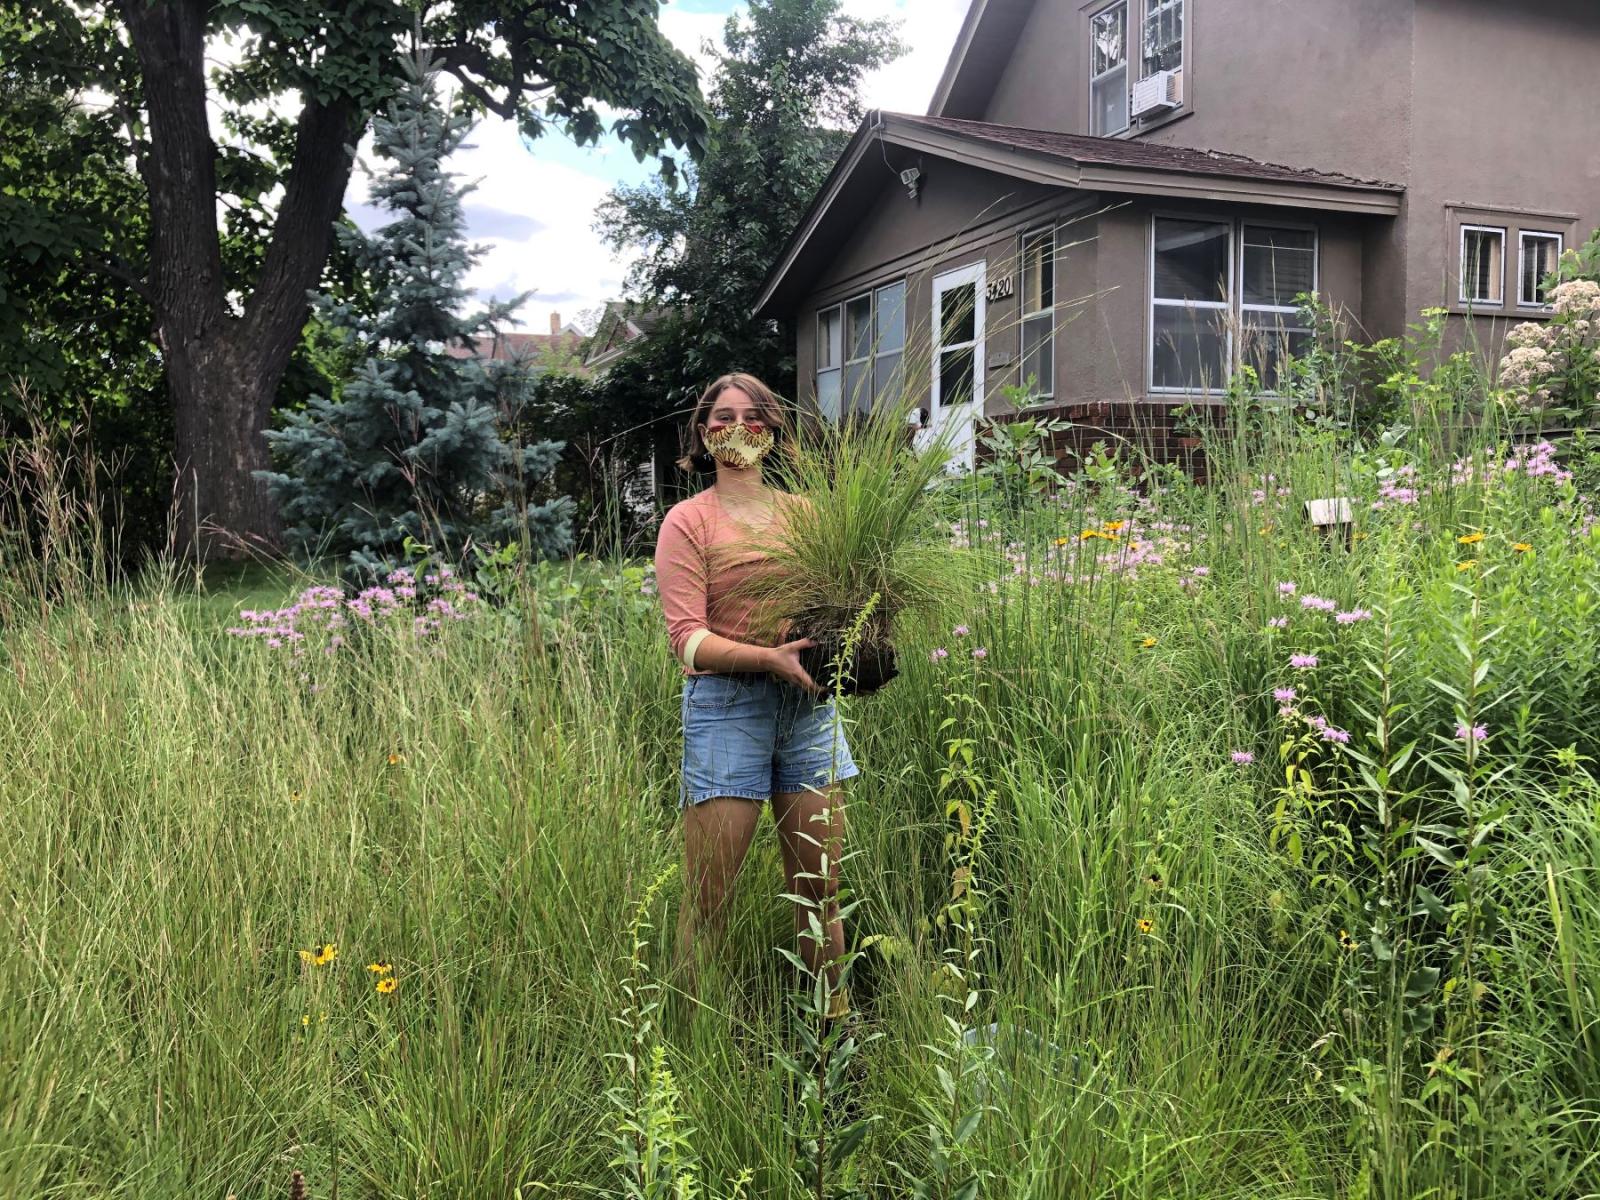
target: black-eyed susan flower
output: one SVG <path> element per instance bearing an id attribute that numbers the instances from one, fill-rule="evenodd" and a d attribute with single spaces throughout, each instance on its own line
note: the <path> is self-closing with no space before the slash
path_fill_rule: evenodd
<path id="1" fill-rule="evenodd" d="M 1455 568 L 1458 573 L 1471 570 L 1478 565 L 1478 560 L 1474 559 L 1468 559 L 1457 563 Z"/>
<path id="2" fill-rule="evenodd" d="M 1103 523 L 1102 528 L 1108 532 L 1113 533 L 1120 532 L 1125 526 L 1126 522 L 1121 520 L 1107 521 Z"/>
<path id="3" fill-rule="evenodd" d="M 1054 539 L 1054 545 L 1058 547 L 1062 547 L 1070 544 L 1073 539 L 1063 536 Z"/>
<path id="4" fill-rule="evenodd" d="M 388 976 L 378 980 L 375 986 L 377 992 L 381 994 L 389 994 L 395 991 L 398 985 L 397 980 L 392 976 Z"/>
<path id="5" fill-rule="evenodd" d="M 1158 644 L 1158 639 L 1152 636 L 1147 636 L 1141 641 L 1141 646 L 1146 649 L 1154 647 Z"/>
<path id="6" fill-rule="evenodd" d="M 388 755 L 387 759 L 388 765 L 393 766 L 402 764 L 405 760 L 404 754 L 393 752 Z"/>
<path id="7" fill-rule="evenodd" d="M 299 790 L 293 790 L 290 794 L 290 799 L 292 803 L 300 803 L 303 799 L 303 793 Z"/>
<path id="8" fill-rule="evenodd" d="M 313 950 L 300 949 L 296 951 L 302 963 L 313 964 L 317 961 L 317 952 Z"/>
<path id="9" fill-rule="evenodd" d="M 335 944 L 327 943 L 320 946 L 316 954 L 312 960 L 315 965 L 325 965 L 333 961 L 337 956 L 337 949 Z"/>
<path id="10" fill-rule="evenodd" d="M 1458 544 L 1467 545 L 1474 545 L 1483 541 L 1486 535 L 1481 532 L 1474 532 L 1472 533 L 1460 536 L 1456 539 Z"/>
<path id="11" fill-rule="evenodd" d="M 1153 932 L 1154 926 L 1153 920 L 1146 918 L 1140 918 L 1137 923 L 1137 927 L 1140 933 L 1148 935 Z"/>
<path id="12" fill-rule="evenodd" d="M 386 961 L 381 960 L 368 964 L 366 969 L 376 975 L 381 976 L 392 974 L 393 970 L 392 965 Z"/>
<path id="13" fill-rule="evenodd" d="M 1358 944 L 1355 938 L 1345 929 L 1341 929 L 1338 934 L 1339 944 L 1345 951 L 1350 952 L 1355 950 Z"/>
<path id="14" fill-rule="evenodd" d="M 1161 890 L 1164 886 L 1164 881 L 1160 873 L 1152 870 L 1145 878 L 1145 884 L 1153 890 Z"/>
<path id="15" fill-rule="evenodd" d="M 1513 551 L 1519 554 L 1527 553 L 1533 550 L 1533 546 L 1525 542 L 1515 542 L 1511 547 Z"/>

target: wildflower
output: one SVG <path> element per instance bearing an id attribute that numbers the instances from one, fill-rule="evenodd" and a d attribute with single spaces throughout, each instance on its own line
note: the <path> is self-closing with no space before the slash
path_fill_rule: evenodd
<path id="1" fill-rule="evenodd" d="M 310 1018 L 309 1014 L 303 1014 L 301 1020 L 302 1027 L 308 1027 L 310 1023 Z"/>
<path id="2" fill-rule="evenodd" d="M 1358 608 L 1345 612 L 1339 612 L 1335 614 L 1335 621 L 1340 624 L 1350 624 L 1371 619 L 1372 612 Z"/>
<path id="3" fill-rule="evenodd" d="M 1320 736 L 1323 740 L 1343 744 L 1348 744 L 1352 738 L 1348 732 L 1330 725 L 1321 730 Z"/>
<path id="4" fill-rule="evenodd" d="M 290 792 L 290 799 L 292 803 L 299 803 L 303 798 L 303 793 L 297 789 Z"/>
<path id="5" fill-rule="evenodd" d="M 1102 528 L 1111 533 L 1116 533 L 1121 531 L 1125 526 L 1125 522 L 1121 520 L 1103 522 Z"/>
<path id="6" fill-rule="evenodd" d="M 393 970 L 392 965 L 386 961 L 379 961 L 368 964 L 367 970 L 377 975 L 382 976 L 391 974 Z"/>
<path id="7" fill-rule="evenodd" d="M 1460 536 L 1456 539 L 1458 544 L 1467 545 L 1474 545 L 1484 540 L 1485 536 L 1482 532 L 1473 532 L 1473 533 Z"/>
<path id="8" fill-rule="evenodd" d="M 1478 565 L 1478 560 L 1474 559 L 1469 559 L 1457 563 L 1455 568 L 1458 573 L 1468 571 L 1474 568 Z"/>
<path id="9" fill-rule="evenodd" d="M 1275 700 L 1280 703 L 1285 704 L 1293 702 L 1297 697 L 1297 689 L 1293 687 L 1279 687 L 1274 689 L 1273 695 Z"/>
<path id="10" fill-rule="evenodd" d="M 375 986 L 377 992 L 381 994 L 389 994 L 395 991 L 398 985 L 396 979 L 390 976 L 378 980 Z"/>
<path id="11" fill-rule="evenodd" d="M 1355 950 L 1358 944 L 1355 938 L 1345 929 L 1340 929 L 1338 936 L 1339 944 L 1345 951 L 1350 952 Z"/>
<path id="12" fill-rule="evenodd" d="M 1357 531 L 1352 534 L 1352 540 L 1357 541 L 1365 540 L 1369 535 L 1363 531 Z"/>
<path id="13" fill-rule="evenodd" d="M 1145 879 L 1145 883 L 1153 890 L 1161 890 L 1164 886 L 1164 881 L 1158 872 L 1152 871 Z"/>
<path id="14" fill-rule="evenodd" d="M 1254 756 L 1252 752 L 1241 750 L 1235 750 L 1231 752 L 1231 759 L 1234 764 L 1243 766 L 1252 764 L 1254 761 Z"/>
<path id="15" fill-rule="evenodd" d="M 1285 704 L 1279 707 L 1278 712 L 1281 719 L 1289 719 L 1294 715 L 1295 709 L 1290 705 Z"/>
<path id="16" fill-rule="evenodd" d="M 1316 654 L 1292 654 L 1288 663 L 1294 669 L 1308 669 L 1318 667 L 1319 660 Z"/>
<path id="17" fill-rule="evenodd" d="M 1210 566 L 1198 565 L 1191 568 L 1191 574 L 1196 577 L 1203 578 L 1209 576 L 1210 572 Z"/>
<path id="18" fill-rule="evenodd" d="M 1054 539 L 1054 545 L 1058 547 L 1062 547 L 1070 544 L 1072 539 L 1063 536 Z"/>
<path id="19" fill-rule="evenodd" d="M 325 965 L 333 961 L 337 956 L 336 944 L 328 943 L 321 946 L 312 960 L 315 965 Z"/>
<path id="20" fill-rule="evenodd" d="M 1463 722 L 1458 722 L 1455 733 L 1456 740 L 1479 742 L 1485 740 L 1488 735 L 1487 727 L 1479 723 L 1470 728 Z"/>
<path id="21" fill-rule="evenodd" d="M 1287 616 L 1278 616 L 1269 619 L 1268 626 L 1272 628 L 1286 628 L 1289 622 Z"/>
<path id="22" fill-rule="evenodd" d="M 1147 636 L 1141 641 L 1141 646 L 1146 649 L 1154 647 L 1158 644 L 1158 639 L 1152 636 Z"/>
<path id="23" fill-rule="evenodd" d="M 1114 540 L 1113 535 L 1105 533 L 1099 530 L 1091 529 L 1085 529 L 1080 533 L 1079 537 L 1081 541 L 1085 541 L 1093 539 Z"/>
<path id="24" fill-rule="evenodd" d="M 930 661 L 937 663 L 944 659 L 948 658 L 948 651 L 941 647 L 933 650 L 930 655 Z"/>
<path id="25" fill-rule="evenodd" d="M 387 760 L 388 764 L 392 766 L 400 764 L 404 762 L 404 755 L 397 752 L 393 752 L 388 755 Z"/>
<path id="26" fill-rule="evenodd" d="M 952 631 L 953 636 L 958 637 L 966 637 L 970 632 L 969 627 L 963 624 L 955 627 Z"/>
<path id="27" fill-rule="evenodd" d="M 1276 590 L 1280 596 L 1291 596 L 1295 594 L 1297 590 L 1297 586 L 1295 582 L 1291 581 L 1286 581 L 1277 583 Z"/>
<path id="28" fill-rule="evenodd" d="M 977 660 L 984 660 L 987 656 L 987 650 L 983 647 L 978 647 L 973 649 L 972 653 L 972 657 Z"/>
<path id="29" fill-rule="evenodd" d="M 1336 602 L 1311 594 L 1301 597 L 1300 604 L 1303 609 L 1330 612 L 1336 609 Z"/>
<path id="30" fill-rule="evenodd" d="M 1514 552 L 1521 554 L 1531 551 L 1534 547 L 1530 544 L 1525 542 L 1516 542 L 1511 547 Z"/>
<path id="31" fill-rule="evenodd" d="M 1137 923 L 1137 927 L 1140 932 L 1148 935 L 1153 931 L 1154 925 L 1153 921 L 1148 918 L 1140 918 Z"/>

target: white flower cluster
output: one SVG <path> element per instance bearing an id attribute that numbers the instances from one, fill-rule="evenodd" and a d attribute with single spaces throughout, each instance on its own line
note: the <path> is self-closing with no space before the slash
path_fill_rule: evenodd
<path id="1" fill-rule="evenodd" d="M 1589 280 L 1569 280 L 1554 287 L 1550 297 L 1554 317 L 1549 323 L 1525 322 L 1514 327 L 1506 336 L 1506 353 L 1499 364 L 1499 382 L 1512 403 L 1523 412 L 1537 413 L 1559 403 L 1583 409 L 1600 401 L 1596 386 L 1600 376 L 1600 347 L 1594 343 L 1600 331 L 1600 283 Z"/>

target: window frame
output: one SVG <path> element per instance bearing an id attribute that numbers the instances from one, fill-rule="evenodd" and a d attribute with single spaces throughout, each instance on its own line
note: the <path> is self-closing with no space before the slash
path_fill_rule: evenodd
<path id="1" fill-rule="evenodd" d="M 1026 332 L 1029 321 L 1038 322 L 1042 317 L 1048 321 L 1047 340 L 1050 346 L 1051 374 L 1049 390 L 1031 394 L 1028 406 L 1052 403 L 1056 395 L 1055 322 L 1059 291 L 1059 252 L 1057 223 L 1022 229 L 1019 242 L 1018 331 L 1018 386 L 1026 386 Z M 1028 308 L 1026 257 L 1030 242 L 1048 238 L 1048 269 L 1050 273 L 1051 303 L 1048 308 L 1032 310 Z"/>
<path id="2" fill-rule="evenodd" d="M 1177 68 L 1163 68 L 1182 72 L 1187 64 L 1188 15 L 1186 0 L 1140 0 L 1139 10 L 1140 81 L 1151 77 L 1144 70 L 1145 24 L 1150 17 L 1159 15 L 1164 10 L 1177 8 L 1182 28 L 1178 41 L 1179 62 Z M 1152 15 L 1148 6 L 1153 2 L 1156 6 L 1156 12 Z M 1132 117 L 1130 108 L 1130 122 Z"/>
<path id="3" fill-rule="evenodd" d="M 1294 306 L 1247 304 L 1243 298 L 1244 258 L 1246 250 L 1245 230 L 1250 227 L 1308 232 L 1312 235 L 1312 269 L 1311 294 L 1320 294 L 1320 231 L 1314 223 L 1265 219 L 1239 218 L 1238 260 L 1237 264 L 1238 294 L 1236 308 L 1241 339 L 1236 360 L 1230 364 L 1230 372 L 1243 365 L 1244 346 L 1242 341 L 1250 326 L 1246 314 L 1251 312 L 1299 317 L 1301 310 Z M 1284 328 L 1284 333 L 1313 333 L 1312 328 L 1297 326 Z M 1278 392 L 1264 390 L 1260 393 L 1265 396 L 1278 396 Z"/>
<path id="4" fill-rule="evenodd" d="M 1088 47 L 1090 59 L 1088 77 L 1088 129 L 1091 136 L 1113 137 L 1127 133 L 1133 126 L 1131 107 L 1132 87 L 1131 40 L 1130 33 L 1132 27 L 1130 0 L 1112 0 L 1088 14 Z M 1095 50 L 1094 37 L 1094 24 L 1104 15 L 1119 8 L 1123 11 L 1123 56 L 1121 66 L 1097 74 L 1093 71 Z M 1120 128 L 1109 130 L 1096 130 L 1095 125 L 1098 113 L 1095 88 L 1097 83 L 1117 73 L 1122 72 L 1123 84 L 1125 122 Z"/>
<path id="5" fill-rule="evenodd" d="M 1182 387 L 1157 387 L 1154 380 L 1156 341 L 1155 309 L 1159 306 L 1187 309 L 1191 308 L 1223 311 L 1231 317 L 1237 314 L 1235 297 L 1238 293 L 1237 233 L 1239 221 L 1233 217 L 1168 211 L 1152 211 L 1148 225 L 1147 275 L 1145 291 L 1147 331 L 1146 342 L 1146 390 L 1148 395 L 1209 397 L 1222 394 L 1231 381 L 1237 349 L 1233 323 L 1229 321 L 1224 328 L 1227 345 L 1225 368 L 1226 374 L 1219 387 L 1204 388 Z M 1225 301 L 1219 302 L 1158 299 L 1155 294 L 1156 225 L 1159 220 L 1179 220 L 1225 226 L 1228 232 L 1229 243 L 1226 258 L 1230 268 Z"/>
<path id="6" fill-rule="evenodd" d="M 1139 137 L 1195 112 L 1195 97 L 1192 67 L 1195 45 L 1192 30 L 1194 0 L 1182 0 L 1182 36 L 1180 44 L 1180 66 L 1176 68 L 1182 79 L 1182 102 L 1175 108 L 1154 113 L 1142 119 L 1132 115 L 1132 91 L 1143 62 L 1143 37 L 1145 0 L 1079 0 L 1080 35 L 1087 50 L 1083 90 L 1084 115 L 1080 129 L 1092 136 L 1106 136 L 1125 140 Z M 1127 95 L 1128 125 L 1117 132 L 1094 134 L 1094 122 L 1093 21 L 1099 14 L 1126 2 L 1125 33 L 1127 59 L 1125 84 Z M 1133 64 L 1136 56 L 1140 65 Z"/>
<path id="7" fill-rule="evenodd" d="M 868 393 L 867 412 L 876 408 L 879 397 L 877 374 L 879 359 L 895 354 L 901 355 L 900 387 L 905 387 L 903 364 L 909 330 L 905 314 L 910 297 L 909 276 L 898 276 L 815 309 L 816 329 L 812 358 L 813 401 L 820 414 L 821 381 L 824 375 L 837 374 L 839 381 L 839 411 L 834 420 L 839 421 L 861 412 L 845 390 L 850 367 L 863 367 Z M 898 285 L 904 288 L 901 310 L 902 331 L 901 346 L 896 350 L 883 351 L 878 348 L 879 293 Z M 868 354 L 861 358 L 848 357 L 852 348 L 848 344 L 848 308 L 863 300 L 868 302 L 867 322 L 871 337 Z M 836 358 L 834 366 L 821 368 L 823 320 L 828 313 L 838 313 Z"/>
<path id="8" fill-rule="evenodd" d="M 1470 311 L 1483 309 L 1504 310 L 1506 306 L 1505 271 L 1509 230 L 1507 226 L 1482 224 L 1463 221 L 1460 225 L 1459 232 L 1457 268 L 1458 272 L 1458 289 L 1457 302 L 1461 307 Z M 1467 258 L 1466 254 L 1467 236 L 1469 232 L 1490 233 L 1499 234 L 1501 248 L 1500 261 L 1499 301 L 1482 300 L 1467 296 Z"/>
<path id="9" fill-rule="evenodd" d="M 1517 277 L 1518 281 L 1517 308 L 1546 313 L 1553 311 L 1553 305 L 1547 301 L 1525 299 L 1522 289 L 1525 276 L 1528 240 L 1554 241 L 1556 245 L 1556 258 L 1558 263 L 1565 249 L 1565 234 L 1556 231 L 1518 227 L 1518 245 L 1519 249 Z"/>
<path id="10" fill-rule="evenodd" d="M 1316 223 L 1272 218 L 1218 215 L 1214 213 L 1162 209 L 1151 211 L 1146 227 L 1148 247 L 1147 251 L 1145 291 L 1146 338 L 1145 395 L 1157 397 L 1188 396 L 1211 402 L 1225 393 L 1239 367 L 1244 349 L 1240 335 L 1245 327 L 1244 311 L 1293 314 L 1299 311 L 1292 306 L 1243 305 L 1244 230 L 1246 226 L 1310 231 L 1313 236 L 1313 292 L 1321 293 L 1321 230 Z M 1159 220 L 1174 220 L 1224 225 L 1230 230 L 1228 298 L 1225 302 L 1158 300 L 1154 293 L 1156 225 Z M 1187 387 L 1156 387 L 1153 377 L 1156 345 L 1155 308 L 1159 306 L 1221 310 L 1227 313 L 1226 377 L 1216 385 L 1203 389 Z M 1269 397 L 1276 392 L 1262 392 Z"/>

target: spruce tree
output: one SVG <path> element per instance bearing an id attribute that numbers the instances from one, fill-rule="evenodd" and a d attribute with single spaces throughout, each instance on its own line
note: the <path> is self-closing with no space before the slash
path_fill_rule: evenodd
<path id="1" fill-rule="evenodd" d="M 462 199 L 471 189 L 445 168 L 445 160 L 467 137 L 473 122 L 461 108 L 440 102 L 436 70 L 422 53 L 407 60 L 404 85 L 373 124 L 375 153 L 386 162 L 373 178 L 370 201 L 395 217 L 369 237 L 347 225 L 339 234 L 371 283 L 373 301 L 360 310 L 322 295 L 313 298 L 317 315 L 357 351 L 358 366 L 334 398 L 317 396 L 268 435 L 279 470 L 261 472 L 279 505 L 288 543 L 304 558 L 335 556 L 358 578 L 384 574 L 401 562 L 406 536 L 431 545 L 445 558 L 462 558 L 468 543 L 525 541 L 537 556 L 558 556 L 571 549 L 570 500 L 533 498 L 556 464 L 563 444 L 547 441 L 523 445 L 509 435 L 527 383 L 522 367 L 454 354 L 513 314 L 525 296 L 463 316 L 470 298 L 462 279 L 482 252 L 466 244 Z"/>

